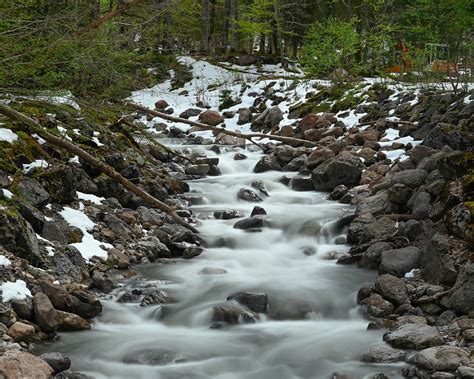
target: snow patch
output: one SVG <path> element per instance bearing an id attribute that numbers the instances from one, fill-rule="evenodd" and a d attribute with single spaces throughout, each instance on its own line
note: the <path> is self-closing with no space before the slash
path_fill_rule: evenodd
<path id="1" fill-rule="evenodd" d="M 2 291 L 2 301 L 7 302 L 13 300 L 24 300 L 28 297 L 31 297 L 32 295 L 30 291 L 27 287 L 25 282 L 22 280 L 18 280 L 15 282 L 6 282 L 1 285 L 0 288 Z"/>
<path id="2" fill-rule="evenodd" d="M 114 248 L 111 244 L 101 242 L 95 239 L 89 231 L 92 230 L 95 225 L 81 210 L 76 210 L 69 207 L 65 207 L 60 213 L 67 223 L 80 229 L 83 233 L 82 242 L 72 244 L 70 245 L 77 248 L 86 261 L 95 256 L 105 259 L 107 258 L 107 252 L 102 248 Z"/>
<path id="3" fill-rule="evenodd" d="M 23 164 L 23 172 L 26 173 L 30 172 L 32 169 L 37 168 L 46 168 L 49 166 L 48 162 L 44 160 L 38 159 L 29 164 Z"/>
<path id="4" fill-rule="evenodd" d="M 6 267 L 11 265 L 11 263 L 9 259 L 2 255 L 0 255 L 0 266 Z"/>
<path id="5" fill-rule="evenodd" d="M 9 129 L 5 128 L 0 128 L 0 141 L 5 141 L 9 143 L 12 143 L 18 140 L 18 136 L 13 132 Z"/>
<path id="6" fill-rule="evenodd" d="M 9 199 L 11 199 L 14 195 L 13 193 L 6 189 L 1 189 L 1 190 L 3 193 L 4 198 Z"/>
<path id="7" fill-rule="evenodd" d="M 77 195 L 79 199 L 92 202 L 92 203 L 100 205 L 102 200 L 103 202 L 105 199 L 104 197 L 100 197 L 96 196 L 97 195 L 83 193 L 78 191 L 77 194 Z"/>

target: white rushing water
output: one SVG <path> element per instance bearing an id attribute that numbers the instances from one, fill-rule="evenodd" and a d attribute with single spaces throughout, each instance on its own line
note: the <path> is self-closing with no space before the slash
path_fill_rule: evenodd
<path id="1" fill-rule="evenodd" d="M 60 351 L 71 358 L 74 369 L 99 378 L 149 378 L 176 379 L 180 378 L 261 379 L 332 378 L 334 373 L 345 374 L 344 378 L 369 378 L 374 374 L 383 372 L 393 378 L 400 377 L 398 365 L 372 365 L 360 362 L 360 356 L 371 347 L 383 344 L 381 331 L 367 331 L 367 321 L 358 314 L 355 295 L 360 287 L 373 281 L 375 273 L 352 266 L 341 266 L 326 258 L 348 251 L 349 247 L 341 243 L 346 235 L 331 234 L 330 222 L 350 213 L 348 206 L 326 200 L 327 194 L 312 192 L 295 192 L 279 182 L 282 172 L 253 173 L 253 168 L 262 155 L 257 152 L 241 151 L 250 158 L 238 161 L 232 158 L 239 149 L 230 149 L 219 156 L 222 175 L 191 182 L 192 196 L 201 198 L 200 205 L 193 206 L 192 211 L 202 219 L 201 234 L 208 246 L 200 256 L 192 260 L 178 260 L 165 264 L 150 264 L 139 268 L 140 276 L 150 284 L 157 285 L 170 293 L 177 300 L 173 304 L 142 307 L 137 304 L 117 303 L 117 297 L 103 301 L 104 313 L 94 321 L 93 331 L 61 334 L 60 341 L 48 347 L 49 351 Z M 261 315 L 257 323 L 211 329 L 213 307 L 225 303 L 228 296 L 238 291 L 266 292 L 269 299 L 268 315 Z M 262 206 L 267 212 L 270 226 L 259 232 L 250 233 L 232 228 L 235 220 L 217 220 L 208 216 L 219 210 L 239 210 L 248 218 L 254 205 Z M 257 179 L 262 180 L 270 196 L 261 203 L 248 203 L 237 199 L 237 191 Z M 209 267 L 223 269 L 228 273 L 217 275 L 202 275 L 201 270 Z M 301 320 L 281 320 L 297 310 L 308 315 Z M 315 255 L 304 255 L 303 249 L 314 248 Z M 225 238 L 227 247 L 221 247 L 216 241 Z M 215 156 L 203 147 L 193 147 Z M 136 281 L 132 280 L 124 285 L 133 286 Z"/>

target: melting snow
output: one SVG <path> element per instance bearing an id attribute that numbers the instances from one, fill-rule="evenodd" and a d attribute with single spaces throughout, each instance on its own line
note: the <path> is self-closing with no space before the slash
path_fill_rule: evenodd
<path id="1" fill-rule="evenodd" d="M 8 199 L 11 199 L 14 195 L 13 193 L 6 189 L 1 189 L 3 193 L 3 196 Z"/>
<path id="2" fill-rule="evenodd" d="M 0 128 L 0 141 L 5 141 L 11 143 L 12 143 L 18 140 L 18 136 L 13 132 L 9 129 L 5 128 Z"/>
<path id="3" fill-rule="evenodd" d="M 2 291 L 2 301 L 7 302 L 13 300 L 23 300 L 27 298 L 32 296 L 30 290 L 26 287 L 26 283 L 22 280 L 18 280 L 15 282 L 7 282 L 3 283 L 0 287 Z"/>
<path id="4" fill-rule="evenodd" d="M 101 203 L 101 201 L 105 200 L 105 198 L 96 196 L 97 195 L 83 193 L 78 191 L 77 194 L 77 195 L 79 199 L 92 202 L 92 203 L 100 205 Z"/>
<path id="5" fill-rule="evenodd" d="M 55 251 L 54 247 L 50 246 L 46 246 L 45 248 L 48 252 L 48 256 L 50 256 L 51 257 L 55 255 Z"/>
<path id="6" fill-rule="evenodd" d="M 11 265 L 11 264 L 10 260 L 5 257 L 6 256 L 0 255 L 0 266 L 6 267 Z"/>
<path id="7" fill-rule="evenodd" d="M 33 168 L 47 168 L 49 165 L 47 161 L 39 159 L 40 160 L 36 160 L 29 164 L 23 164 L 23 172 L 26 173 L 30 172 Z"/>
<path id="8" fill-rule="evenodd" d="M 82 211 L 73 209 L 69 207 L 65 207 L 60 213 L 65 220 L 69 224 L 78 228 L 83 232 L 82 242 L 72 244 L 70 245 L 77 248 L 85 260 L 88 261 L 93 255 L 105 259 L 107 258 L 107 252 L 101 247 L 110 248 L 114 247 L 110 244 L 101 242 L 95 239 L 89 231 L 92 230 L 95 225 Z"/>

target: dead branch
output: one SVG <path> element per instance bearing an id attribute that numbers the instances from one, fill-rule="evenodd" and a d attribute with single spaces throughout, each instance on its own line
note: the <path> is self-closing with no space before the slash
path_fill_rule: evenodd
<path id="1" fill-rule="evenodd" d="M 149 114 L 155 117 L 158 117 L 170 121 L 178 123 L 182 123 L 204 130 L 208 130 L 218 134 L 225 134 L 239 138 L 243 138 L 254 144 L 256 143 L 251 138 L 258 138 L 262 139 L 266 138 L 280 142 L 295 143 L 300 143 L 314 147 L 318 146 L 318 144 L 313 142 L 297 138 L 287 137 L 261 133 L 254 133 L 244 134 L 233 131 L 227 130 L 223 128 L 215 127 L 205 124 L 162 113 L 134 103 L 128 102 L 124 104 L 131 108 L 136 109 Z"/>
<path id="2" fill-rule="evenodd" d="M 122 5 L 104 15 L 96 20 L 92 21 L 89 25 L 84 28 L 77 33 L 78 35 L 82 35 L 88 32 L 101 26 L 105 22 L 123 13 L 127 10 L 133 6 L 137 5 L 144 0 L 132 0 Z"/>
<path id="3" fill-rule="evenodd" d="M 385 122 L 389 124 L 396 125 L 401 125 L 416 126 L 416 124 L 412 122 L 399 120 L 397 121 L 393 120 L 381 119 Z M 378 120 L 374 121 L 369 121 L 365 122 L 355 125 L 355 127 L 360 127 L 374 125 Z"/>
<path id="4" fill-rule="evenodd" d="M 439 292 L 431 296 L 427 297 L 422 297 L 418 299 L 413 301 L 413 303 L 414 305 L 425 304 L 433 302 L 445 296 L 450 294 L 451 290 L 447 290 L 445 291 Z"/>
<path id="5" fill-rule="evenodd" d="M 0 104 L 0 112 L 11 119 L 25 124 L 35 133 L 51 144 L 61 148 L 79 157 L 99 170 L 121 185 L 126 189 L 141 198 L 150 205 L 165 212 L 176 222 L 194 232 L 198 233 L 197 229 L 176 214 L 175 210 L 157 199 L 124 177 L 110 166 L 102 162 L 84 150 L 65 139 L 57 137 L 47 131 L 36 121 L 4 104 Z"/>

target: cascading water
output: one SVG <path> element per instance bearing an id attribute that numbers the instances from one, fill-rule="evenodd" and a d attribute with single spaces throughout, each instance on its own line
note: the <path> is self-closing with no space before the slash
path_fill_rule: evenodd
<path id="1" fill-rule="evenodd" d="M 247 160 L 233 160 L 233 155 L 240 150 L 230 148 L 219 156 L 222 175 L 190 182 L 195 205 L 191 209 L 203 221 L 199 229 L 207 247 L 200 256 L 192 260 L 177 260 L 167 263 L 151 264 L 139 267 L 139 278 L 122 283 L 125 287 L 156 286 L 169 292 L 175 301 L 171 304 L 142 307 L 137 304 L 125 304 L 117 302 L 119 292 L 104 302 L 104 313 L 95 320 L 92 331 L 61 334 L 61 340 L 47 348 L 71 356 L 74 369 L 99 378 L 152 378 L 175 379 L 181 378 L 250 379 L 332 378 L 336 372 L 345 378 L 364 378 L 382 372 L 393 378 L 398 377 L 399 365 L 372 365 L 360 362 L 360 357 L 369 347 L 381 345 L 381 331 L 366 331 L 367 323 L 357 312 L 356 295 L 358 288 L 374 279 L 375 273 L 349 266 L 340 266 L 328 258 L 348 250 L 343 232 L 330 227 L 331 222 L 350 212 L 350 207 L 326 200 L 326 194 L 311 192 L 294 192 L 280 182 L 281 172 L 252 173 L 253 168 L 262 154 L 245 150 Z M 228 296 L 239 291 L 265 292 L 269 303 L 267 314 L 260 314 L 258 322 L 211 329 L 213 306 L 225 304 Z M 248 217 L 256 204 L 266 209 L 268 224 L 259 232 L 249 232 L 232 228 L 237 219 L 217 220 L 210 216 L 216 211 L 238 210 Z M 249 188 L 254 180 L 262 180 L 269 195 L 259 204 L 237 200 L 237 192 L 242 188 Z M 194 147 L 209 155 L 215 154 L 202 147 Z"/>

